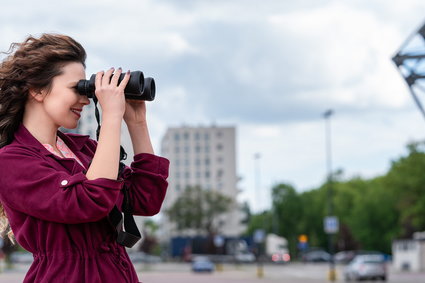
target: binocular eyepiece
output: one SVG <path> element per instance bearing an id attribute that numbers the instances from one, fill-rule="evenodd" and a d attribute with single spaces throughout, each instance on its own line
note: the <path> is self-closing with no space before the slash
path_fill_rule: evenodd
<path id="1" fill-rule="evenodd" d="M 135 71 L 130 73 L 130 78 L 128 82 L 124 91 L 125 94 L 125 98 L 130 99 L 153 101 L 155 97 L 156 88 L 154 79 L 150 77 L 144 78 L 143 72 L 139 71 Z M 81 95 L 85 95 L 89 98 L 95 98 L 95 79 L 96 75 L 92 74 L 89 80 L 80 80 L 77 85 L 77 90 Z M 120 75 L 118 82 L 120 82 L 124 79 L 125 73 Z"/>

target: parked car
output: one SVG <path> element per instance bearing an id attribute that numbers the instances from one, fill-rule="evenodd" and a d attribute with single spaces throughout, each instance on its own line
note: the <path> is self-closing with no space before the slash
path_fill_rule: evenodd
<path id="1" fill-rule="evenodd" d="M 312 250 L 305 252 L 302 256 L 302 260 L 305 262 L 329 262 L 331 259 L 331 255 L 327 252 L 323 250 Z"/>
<path id="2" fill-rule="evenodd" d="M 204 256 L 197 256 L 193 258 L 192 263 L 192 271 L 195 272 L 213 272 L 214 270 L 214 265 L 213 263 L 208 257 Z"/>
<path id="3" fill-rule="evenodd" d="M 31 263 L 34 261 L 33 255 L 31 253 L 23 251 L 16 251 L 12 253 L 10 257 L 11 262 L 16 263 L 30 264 Z"/>
<path id="4" fill-rule="evenodd" d="M 249 252 L 245 252 L 243 253 L 238 253 L 234 255 L 235 261 L 237 262 L 241 262 L 245 263 L 254 262 L 256 259 L 254 254 Z"/>
<path id="5" fill-rule="evenodd" d="M 356 256 L 347 266 L 344 271 L 344 276 L 346 281 L 353 280 L 372 279 L 376 279 L 387 280 L 387 270 L 384 255 L 380 254 L 362 254 Z"/>
<path id="6" fill-rule="evenodd" d="M 342 251 L 335 253 L 334 257 L 334 261 L 337 263 L 346 264 L 352 261 L 357 254 L 358 254 L 357 251 L 351 250 L 347 250 L 349 251 Z"/>
<path id="7" fill-rule="evenodd" d="M 158 263 L 162 261 L 160 257 L 159 256 L 151 255 L 147 254 L 143 252 L 129 252 L 128 255 L 133 264 L 135 263 L 139 263 L 143 262 L 146 263 Z"/>

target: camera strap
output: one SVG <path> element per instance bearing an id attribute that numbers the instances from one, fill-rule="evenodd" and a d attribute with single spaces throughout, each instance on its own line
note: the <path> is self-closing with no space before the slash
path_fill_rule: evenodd
<path id="1" fill-rule="evenodd" d="M 117 243 L 123 246 L 130 248 L 134 246 L 141 238 L 140 232 L 135 222 L 133 214 L 133 207 L 132 209 L 128 188 L 124 182 L 124 186 L 122 190 L 124 196 L 122 206 L 122 213 L 118 208 L 116 204 L 108 215 L 109 221 L 116 231 L 117 233 Z M 97 106 L 98 99 L 94 96 L 93 99 L 95 107 L 95 115 L 98 126 L 96 132 L 96 139 L 99 140 L 100 128 L 101 128 L 100 121 L 100 117 L 99 110 Z M 126 164 L 120 161 L 126 160 L 127 156 L 126 152 L 122 146 L 120 146 L 120 159 L 118 177 L 122 174 Z"/>

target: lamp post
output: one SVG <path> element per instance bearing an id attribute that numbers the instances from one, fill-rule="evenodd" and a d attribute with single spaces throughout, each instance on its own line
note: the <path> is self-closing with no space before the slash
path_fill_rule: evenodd
<path id="1" fill-rule="evenodd" d="M 264 273 L 262 261 L 262 253 L 264 240 L 265 236 L 265 232 L 264 227 L 261 227 L 255 231 L 254 236 L 254 240 L 256 247 L 257 255 L 256 253 L 257 269 L 257 278 L 264 278 Z M 258 215 L 260 215 L 261 207 L 261 198 L 260 200 L 261 195 L 260 174 L 260 160 L 261 156 L 259 152 L 254 154 L 255 175 L 256 205 Z"/>
<path id="2" fill-rule="evenodd" d="M 254 163 L 255 169 L 254 167 L 255 173 L 255 186 L 256 204 L 257 212 L 259 213 L 261 209 L 261 198 L 260 172 L 260 162 L 261 154 L 259 153 L 255 153 L 254 156 Z"/>
<path id="3" fill-rule="evenodd" d="M 324 221 L 324 227 L 325 231 L 328 235 L 328 246 L 329 252 L 331 256 L 330 261 L 330 267 L 328 275 L 328 279 L 331 281 L 336 281 L 336 275 L 334 259 L 334 255 L 333 234 L 337 232 L 338 228 L 338 223 L 337 218 L 333 216 L 333 196 L 332 163 L 331 128 L 330 118 L 334 113 L 332 109 L 328 109 L 323 115 L 325 120 L 326 148 L 326 156 L 327 178 L 327 191 L 328 215 Z"/>

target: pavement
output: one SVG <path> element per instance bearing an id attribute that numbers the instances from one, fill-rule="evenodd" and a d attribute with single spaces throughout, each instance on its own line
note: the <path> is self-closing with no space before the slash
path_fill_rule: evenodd
<path id="1" fill-rule="evenodd" d="M 263 277 L 258 277 L 258 271 L 260 270 L 256 264 L 228 264 L 222 265 L 222 271 L 217 271 L 210 273 L 193 273 L 190 268 L 190 264 L 186 263 L 164 263 L 150 264 L 140 263 L 135 265 L 140 280 L 144 283 L 186 283 L 188 282 L 213 283 L 219 282 L 228 283 L 320 283 L 331 282 L 326 279 L 330 267 L 326 264 L 310 264 L 294 263 L 283 265 L 264 265 L 262 270 L 263 272 Z M 29 264 L 15 265 L 13 269 L 4 269 L 0 274 L 0 283 L 15 283 L 22 282 Z M 397 273 L 390 268 L 388 282 L 399 283 L 420 283 L 425 282 L 425 272 Z M 337 266 L 337 278 L 336 282 L 344 282 L 342 275 L 343 266 Z"/>

